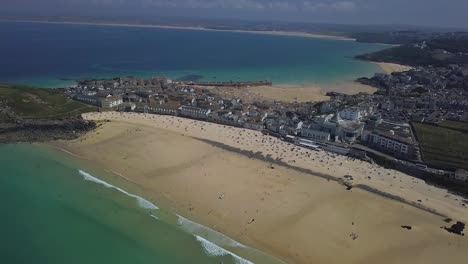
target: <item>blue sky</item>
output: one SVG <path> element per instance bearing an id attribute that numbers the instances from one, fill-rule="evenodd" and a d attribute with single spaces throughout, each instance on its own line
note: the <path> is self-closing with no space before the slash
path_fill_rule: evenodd
<path id="1" fill-rule="evenodd" d="M 211 18 L 252 18 L 291 21 L 297 21 L 327 23 L 378 24 L 404 24 L 438 26 L 450 26 L 468 28 L 468 0 L 1 0 L 0 13 L 18 14 L 22 13 L 33 14 L 58 14 L 62 13 L 68 15 L 109 14 L 119 14 L 129 16 L 147 15 L 188 16 Z"/>

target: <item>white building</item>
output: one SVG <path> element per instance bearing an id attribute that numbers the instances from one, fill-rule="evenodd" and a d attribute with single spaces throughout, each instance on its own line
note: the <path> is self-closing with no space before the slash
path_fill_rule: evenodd
<path id="1" fill-rule="evenodd" d="M 339 115 L 341 119 L 352 121 L 360 121 L 362 118 L 372 114 L 373 110 L 373 106 L 367 103 L 365 103 L 358 106 L 355 106 L 347 108 L 339 112 Z"/>
<path id="2" fill-rule="evenodd" d="M 343 120 L 339 117 L 335 115 L 331 114 L 314 118 L 313 122 L 309 124 L 304 124 L 301 122 L 298 124 L 297 129 L 298 133 L 303 137 L 304 137 L 320 141 L 336 141 L 340 140 L 351 143 L 353 142 L 360 136 L 364 126 L 365 125 L 356 120 Z"/>
<path id="3" fill-rule="evenodd" d="M 340 119 L 341 118 L 345 120 L 355 121 L 359 121 L 363 115 L 361 109 L 358 107 L 349 107 L 351 108 L 347 108 L 339 112 Z"/>
<path id="4" fill-rule="evenodd" d="M 401 154 L 402 155 L 408 155 L 409 145 L 387 137 L 379 134 L 370 134 L 368 139 L 371 143 L 375 145 L 379 145 L 380 147 L 392 152 Z"/>
<path id="5" fill-rule="evenodd" d="M 338 138 L 342 140 L 343 142 L 352 143 L 358 138 L 361 136 L 364 126 L 365 125 L 357 120 L 338 120 L 338 127 L 337 134 Z"/>
<path id="6" fill-rule="evenodd" d="M 311 129 L 306 127 L 302 127 L 299 131 L 299 132 L 301 136 L 315 140 L 324 141 L 330 141 L 330 133 L 316 130 Z"/>
<path id="7" fill-rule="evenodd" d="M 120 105 L 123 104 L 123 100 L 121 96 L 111 96 L 106 98 L 101 101 L 101 106 L 104 108 L 112 108 Z"/>
<path id="8" fill-rule="evenodd" d="M 78 94 L 74 96 L 74 99 L 81 102 L 88 104 L 89 104 L 97 106 L 101 106 L 101 100 L 99 97 L 86 95 L 80 94 Z"/>
<path id="9" fill-rule="evenodd" d="M 399 156 L 410 158 L 413 156 L 414 148 L 412 143 L 409 139 L 404 141 L 402 138 L 398 138 L 394 135 L 394 131 L 391 130 L 387 133 L 382 133 L 374 131 L 364 130 L 362 134 L 362 141 L 366 142 L 368 145 L 394 155 Z"/>
<path id="10" fill-rule="evenodd" d="M 179 109 L 179 113 L 183 116 L 189 117 L 197 119 L 207 119 L 211 112 L 211 110 L 197 107 L 189 106 L 181 106 Z"/>

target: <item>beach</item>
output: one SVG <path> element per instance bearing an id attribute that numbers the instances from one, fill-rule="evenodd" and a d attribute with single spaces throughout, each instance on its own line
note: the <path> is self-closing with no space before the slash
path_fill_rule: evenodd
<path id="1" fill-rule="evenodd" d="M 394 72 L 402 72 L 411 70 L 413 67 L 405 65 L 402 65 L 393 63 L 375 62 L 371 62 L 377 65 L 383 73 L 390 74 Z"/>
<path id="2" fill-rule="evenodd" d="M 376 165 L 321 151 L 317 152 L 301 148 L 255 131 L 231 127 L 176 117 L 129 113 L 106 112 L 85 114 L 84 118 L 98 121 L 100 125 L 98 129 L 74 141 L 63 141 L 51 143 L 54 147 L 65 150 L 115 173 L 116 177 L 122 177 L 140 186 L 145 192 L 145 197 L 174 212 L 227 235 L 242 243 L 278 257 L 288 263 L 412 263 L 463 262 L 468 255 L 464 250 L 468 245 L 467 238 L 449 233 L 439 227 L 452 225 L 442 221 L 448 217 L 456 221 L 468 221 L 468 211 L 464 199 L 399 172 L 385 169 Z M 344 182 L 355 187 L 348 191 Z M 412 226 L 410 231 L 400 226 Z"/>
<path id="3" fill-rule="evenodd" d="M 366 93 L 371 94 L 377 91 L 377 89 L 373 87 L 355 82 L 348 81 L 331 84 L 290 84 L 266 86 L 240 87 L 200 87 L 213 92 L 223 97 L 232 99 L 237 98 L 241 99 L 245 102 L 251 103 L 255 101 L 271 101 L 296 102 L 317 102 L 330 100 L 326 93 L 329 92 L 336 92 L 351 95 L 359 93 Z"/>

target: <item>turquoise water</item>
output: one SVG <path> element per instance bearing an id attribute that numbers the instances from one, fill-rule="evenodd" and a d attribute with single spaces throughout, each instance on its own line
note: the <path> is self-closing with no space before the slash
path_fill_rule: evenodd
<path id="1" fill-rule="evenodd" d="M 103 171 L 80 164 L 51 149 L 40 146 L 21 145 L 0 145 L 0 198 L 2 202 L 2 216 L 0 220 L 0 255 L 1 263 L 127 263 L 251 263 L 279 263 L 273 259 L 253 249 L 244 246 L 216 232 L 157 207 L 154 201 L 145 200 L 136 186 L 129 186 Z M 97 176 L 106 182 L 99 180 L 93 176 Z"/>
<path id="2" fill-rule="evenodd" d="M 174 79 L 190 75 L 198 75 L 201 80 L 271 80 L 275 83 L 333 83 L 371 75 L 378 70 L 376 66 L 369 63 L 353 60 L 354 55 L 384 49 L 384 45 L 359 43 L 351 41 L 242 33 L 114 26 L 0 22 L 0 58 L 0 82 L 11 82 L 51 87 L 72 84 L 75 79 L 95 77 L 110 77 L 128 75 L 147 77 L 157 75 L 165 75 Z"/>

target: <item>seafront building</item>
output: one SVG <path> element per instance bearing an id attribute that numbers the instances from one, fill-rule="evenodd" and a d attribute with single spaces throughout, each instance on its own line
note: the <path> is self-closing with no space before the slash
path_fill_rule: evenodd
<path id="1" fill-rule="evenodd" d="M 107 109 L 111 109 L 121 105 L 122 103 L 123 105 L 123 98 L 120 96 L 110 96 L 101 100 L 101 107 Z"/>
<path id="2" fill-rule="evenodd" d="M 211 111 L 210 109 L 201 108 L 192 106 L 181 106 L 179 109 L 180 115 L 186 117 L 197 119 L 201 119 L 205 120 L 208 119 L 209 115 L 210 115 Z"/>
<path id="3" fill-rule="evenodd" d="M 352 143 L 357 140 L 360 136 L 365 125 L 358 120 L 343 120 L 340 114 L 331 114 L 329 115 L 319 116 L 315 118 L 309 123 L 299 122 L 297 127 L 298 131 L 298 135 L 303 137 L 321 141 L 341 141 L 349 143 Z"/>
<path id="4" fill-rule="evenodd" d="M 414 89 L 424 92 L 420 84 L 412 82 L 425 79 L 415 74 L 391 76 L 380 74 L 373 77 L 383 82 L 393 83 L 394 90 L 389 97 L 388 89 L 381 89 L 375 94 L 363 94 L 349 95 L 333 92 L 328 93 L 330 100 L 323 102 L 291 103 L 274 101 L 257 101 L 246 103 L 235 95 L 222 91 L 234 83 L 224 82 L 210 82 L 208 87 L 221 88 L 218 92 L 194 82 L 172 81 L 162 77 L 156 77 L 149 79 L 141 79 L 129 77 L 106 80 L 84 80 L 79 82 L 77 86 L 67 88 L 66 93 L 73 99 L 107 110 L 128 111 L 179 116 L 227 125 L 257 130 L 283 139 L 295 144 L 315 150 L 324 150 L 343 155 L 347 155 L 367 160 L 369 154 L 376 160 L 382 159 L 393 164 L 397 168 L 404 167 L 405 172 L 439 175 L 448 175 L 451 180 L 459 182 L 464 180 L 464 174 L 444 173 L 421 166 L 422 162 L 418 144 L 411 127 L 410 122 L 437 122 L 447 119 L 468 121 L 468 114 L 463 111 L 468 97 L 466 93 L 454 88 L 451 92 L 439 91 L 437 95 L 446 97 L 439 99 L 431 95 L 414 96 Z M 262 82 L 236 82 L 234 88 L 248 88 L 249 84 L 266 84 Z M 402 82 L 412 83 L 405 86 Z M 457 96 L 451 93 L 457 90 Z"/>
<path id="5" fill-rule="evenodd" d="M 98 96 L 93 96 L 81 94 L 74 95 L 74 99 L 81 102 L 89 104 L 106 109 L 112 109 L 122 104 L 123 104 L 123 98 L 120 96 L 113 96 L 109 95 L 103 98 Z"/>
<path id="6" fill-rule="evenodd" d="M 364 116 L 363 111 L 361 108 L 357 107 L 349 107 L 339 112 L 339 117 L 345 120 L 355 121 L 359 121 Z"/>
<path id="7" fill-rule="evenodd" d="M 396 124 L 387 122 L 383 122 L 376 125 L 367 125 L 362 133 L 361 141 L 370 147 L 402 159 L 409 160 L 418 159 L 417 150 L 417 145 L 412 134 L 410 124 Z"/>

